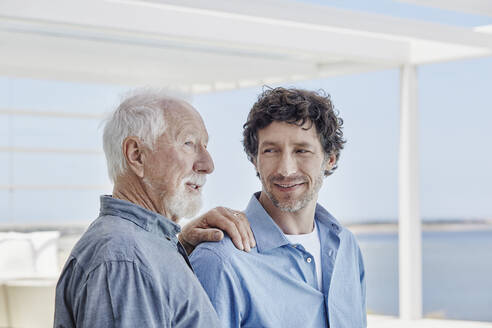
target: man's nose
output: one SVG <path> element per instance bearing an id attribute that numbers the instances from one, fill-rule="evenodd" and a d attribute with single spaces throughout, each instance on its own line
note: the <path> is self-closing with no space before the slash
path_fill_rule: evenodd
<path id="1" fill-rule="evenodd" d="M 209 153 L 206 148 L 202 146 L 199 151 L 197 160 L 195 161 L 194 166 L 193 168 L 196 173 L 207 174 L 211 174 L 214 170 L 214 164 L 212 159 Z"/>
<path id="2" fill-rule="evenodd" d="M 277 165 L 277 173 L 285 177 L 291 176 L 297 172 L 297 163 L 295 159 L 290 153 L 283 153 L 281 157 L 280 156 L 279 161 Z"/>

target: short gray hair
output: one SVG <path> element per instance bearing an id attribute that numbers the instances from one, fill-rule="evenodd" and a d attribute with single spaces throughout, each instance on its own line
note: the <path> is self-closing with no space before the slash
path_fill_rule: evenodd
<path id="1" fill-rule="evenodd" d="M 108 174 L 112 182 L 116 181 L 117 177 L 125 173 L 127 166 L 125 158 L 123 154 L 122 147 L 124 139 L 130 136 L 138 137 L 142 142 L 152 150 L 157 139 L 164 133 L 166 126 L 164 116 L 165 109 L 172 103 L 181 102 L 176 98 L 171 97 L 162 91 L 149 89 L 140 89 L 132 92 L 126 96 L 116 110 L 109 114 L 105 122 L 103 137 L 103 147 L 107 162 Z"/>

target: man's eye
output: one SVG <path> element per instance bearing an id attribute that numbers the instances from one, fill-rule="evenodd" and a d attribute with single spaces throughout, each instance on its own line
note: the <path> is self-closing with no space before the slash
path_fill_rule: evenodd
<path id="1" fill-rule="evenodd" d="M 272 149 L 266 149 L 262 152 L 265 153 L 271 153 L 275 151 Z"/>
<path id="2" fill-rule="evenodd" d="M 304 149 L 300 149 L 295 152 L 300 153 L 306 153 L 309 151 Z"/>
<path id="3" fill-rule="evenodd" d="M 188 141 L 184 143 L 184 144 L 188 146 L 192 146 L 195 144 L 191 141 Z"/>

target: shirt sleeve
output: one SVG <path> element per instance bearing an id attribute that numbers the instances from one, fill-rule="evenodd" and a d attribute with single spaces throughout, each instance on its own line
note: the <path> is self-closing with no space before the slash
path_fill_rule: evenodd
<path id="1" fill-rule="evenodd" d="M 169 327 L 169 317 L 159 288 L 155 286 L 150 275 L 136 264 L 130 261 L 110 261 L 102 264 L 90 273 L 85 283 L 81 286 L 75 307 L 75 318 L 76 327 Z"/>
<path id="2" fill-rule="evenodd" d="M 240 327 L 244 312 L 244 299 L 237 276 L 229 263 L 225 261 L 216 253 L 210 249 L 202 247 L 194 250 L 191 255 L 190 260 L 196 275 L 209 297 L 212 304 L 216 311 L 222 326 L 230 328 Z"/>

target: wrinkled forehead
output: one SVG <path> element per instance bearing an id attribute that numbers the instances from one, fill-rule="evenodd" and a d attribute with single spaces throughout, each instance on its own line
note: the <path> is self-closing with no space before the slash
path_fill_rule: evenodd
<path id="1" fill-rule="evenodd" d="M 192 131 L 196 133 L 203 134 L 208 140 L 208 134 L 202 118 L 198 111 L 192 106 L 186 102 L 177 100 L 171 100 L 166 106 L 164 111 L 164 115 L 166 122 L 167 128 L 175 133 L 181 132 L 184 129 Z"/>

